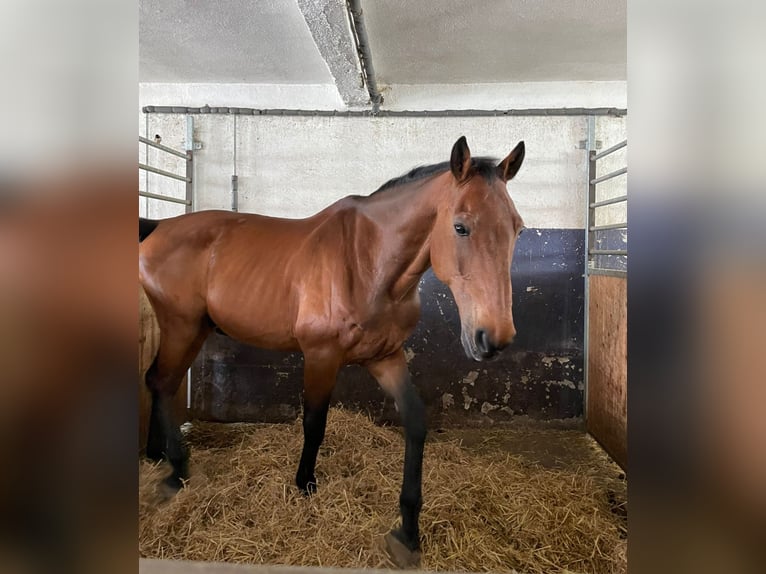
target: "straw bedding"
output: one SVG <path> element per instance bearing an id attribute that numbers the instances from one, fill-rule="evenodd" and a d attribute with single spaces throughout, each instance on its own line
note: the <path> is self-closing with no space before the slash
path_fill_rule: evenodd
<path id="1" fill-rule="evenodd" d="M 364 415 L 332 408 L 317 466 L 318 493 L 307 499 L 294 487 L 294 476 L 302 445 L 302 428 L 299 420 L 291 425 L 227 425 L 195 422 L 187 437 L 192 448 L 191 479 L 187 487 L 170 501 L 162 501 L 157 486 L 169 469 L 143 460 L 140 464 L 140 515 L 139 548 L 142 557 L 194 560 L 346 567 L 390 567 L 381 538 L 398 520 L 398 498 L 403 466 L 403 440 L 398 430 L 376 426 Z M 425 452 L 421 525 L 422 569 L 439 571 L 554 572 L 612 573 L 626 571 L 624 521 L 611 510 L 614 495 L 606 482 L 587 469 L 569 470 L 547 469 L 506 454 L 475 454 L 464 449 L 456 442 L 427 442 Z"/>

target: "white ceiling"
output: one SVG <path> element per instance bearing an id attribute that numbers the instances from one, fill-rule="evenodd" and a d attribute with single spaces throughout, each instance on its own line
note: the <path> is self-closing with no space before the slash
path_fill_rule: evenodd
<path id="1" fill-rule="evenodd" d="M 189 0 L 139 0 L 139 82 L 305 84 L 333 84 L 333 78 L 310 33 L 296 0 L 227 0 L 221 1 Z"/>
<path id="2" fill-rule="evenodd" d="M 626 78 L 626 0 L 361 0 L 378 82 L 383 91 L 395 98 L 398 86 L 422 86 L 426 94 L 432 85 L 456 87 L 477 84 L 521 85 L 531 82 L 623 82 Z M 367 96 L 360 86 L 358 64 L 346 17 L 344 0 L 140 0 L 140 82 L 161 84 L 245 84 L 254 86 L 281 85 L 313 85 L 330 87 L 346 105 L 359 105 Z"/>
<path id="3" fill-rule="evenodd" d="M 504 83 L 508 82 L 622 80 L 626 79 L 626 0 L 486 0 L 470 2 L 465 0 L 414 1 L 408 0 L 367 0 L 363 5 L 376 72 L 381 83 L 396 84 Z"/>

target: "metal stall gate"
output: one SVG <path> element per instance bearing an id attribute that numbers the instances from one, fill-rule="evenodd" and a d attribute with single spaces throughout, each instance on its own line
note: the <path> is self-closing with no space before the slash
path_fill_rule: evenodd
<path id="1" fill-rule="evenodd" d="M 139 382 L 139 451 L 145 446 L 148 432 L 149 413 L 151 406 L 151 399 L 144 383 L 143 376 L 153 360 L 158 348 L 160 339 L 159 327 L 150 303 L 144 291 L 139 285 L 139 367 L 140 371 Z M 172 180 L 185 182 L 184 197 L 151 193 L 147 189 L 139 190 L 139 197 L 146 198 L 146 201 L 158 201 L 184 205 L 187 213 L 193 211 L 193 155 L 190 136 L 187 140 L 187 150 L 181 151 L 139 136 L 140 143 L 184 160 L 185 171 L 183 175 L 149 165 L 147 152 L 144 164 L 139 159 L 138 167 L 145 172 L 150 172 Z M 182 383 L 174 400 L 174 404 L 178 420 L 187 421 L 188 397 L 188 383 L 191 379 L 188 372 L 186 378 Z M 190 135 L 190 120 L 187 126 Z"/>
<path id="2" fill-rule="evenodd" d="M 589 120 L 587 219 L 586 223 L 587 253 L 585 275 L 585 351 L 586 425 L 589 432 L 623 469 L 627 469 L 627 187 L 625 175 L 627 171 L 626 163 L 627 139 L 598 153 L 594 148 L 595 118 Z"/>
<path id="3" fill-rule="evenodd" d="M 185 197 L 183 198 L 151 193 L 147 190 L 139 190 L 139 196 L 149 199 L 186 205 L 185 210 L 188 213 L 193 211 L 193 184 L 192 180 L 193 168 L 193 150 L 187 145 L 188 150 L 182 151 L 169 147 L 148 139 L 139 135 L 139 142 L 146 145 L 185 160 L 185 175 L 175 173 L 139 162 L 138 166 L 140 170 L 183 182 L 185 183 Z"/>

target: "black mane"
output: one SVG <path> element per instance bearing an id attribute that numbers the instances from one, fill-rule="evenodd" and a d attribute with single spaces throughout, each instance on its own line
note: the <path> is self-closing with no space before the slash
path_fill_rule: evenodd
<path id="1" fill-rule="evenodd" d="M 374 193 L 382 192 L 392 188 L 422 180 L 446 171 L 450 169 L 450 161 L 440 163 L 415 167 L 407 173 L 401 176 L 391 179 L 378 188 Z M 473 173 L 483 176 L 489 183 L 497 176 L 496 168 L 498 160 L 490 157 L 471 157 Z"/>

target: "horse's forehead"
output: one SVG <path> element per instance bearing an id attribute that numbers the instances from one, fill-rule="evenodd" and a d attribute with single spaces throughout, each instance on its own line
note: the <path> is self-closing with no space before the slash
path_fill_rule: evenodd
<path id="1" fill-rule="evenodd" d="M 463 211 L 477 215 L 490 214 L 494 214 L 503 218 L 512 216 L 515 210 L 505 187 L 497 182 L 489 183 L 483 181 L 471 185 L 467 185 L 458 203 L 457 207 L 458 211 Z"/>

